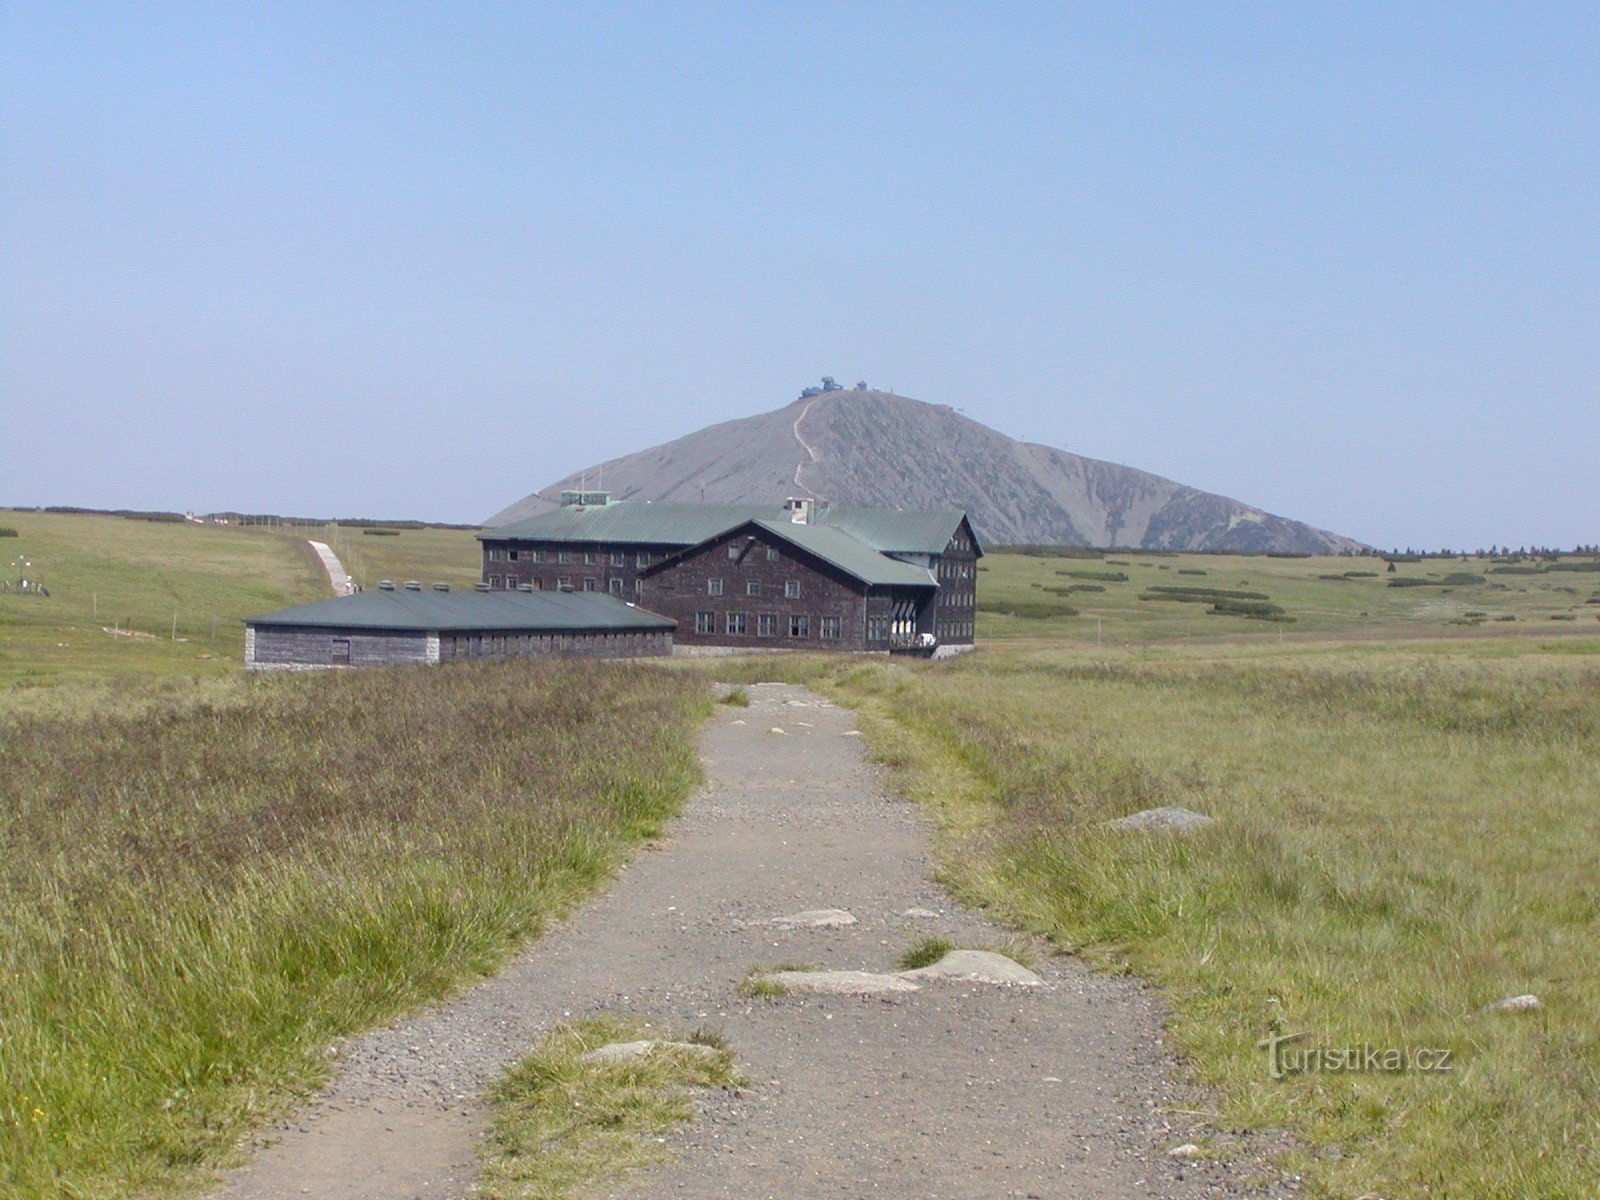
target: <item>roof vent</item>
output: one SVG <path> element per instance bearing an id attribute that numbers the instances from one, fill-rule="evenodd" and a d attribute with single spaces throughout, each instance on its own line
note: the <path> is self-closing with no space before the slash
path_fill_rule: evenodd
<path id="1" fill-rule="evenodd" d="M 609 502 L 609 492 L 603 491 L 571 490 L 563 490 L 560 494 L 560 507 L 589 506 L 606 506 Z"/>
<path id="2" fill-rule="evenodd" d="M 450 591 L 450 585 L 445 582 L 435 582 L 432 586 L 434 591 L 441 592 L 446 592 Z"/>
<path id="3" fill-rule="evenodd" d="M 812 498 L 791 498 L 786 499 L 784 506 L 788 512 L 792 523 L 801 524 L 809 524 L 815 502 Z"/>
<path id="4" fill-rule="evenodd" d="M 407 580 L 404 584 L 404 589 L 410 591 L 421 591 L 421 583 L 416 580 Z"/>
<path id="5" fill-rule="evenodd" d="M 377 585 L 380 590 L 391 591 L 395 590 L 395 584 L 393 580 L 385 579 L 381 579 Z"/>
<path id="6" fill-rule="evenodd" d="M 474 585 L 474 590 L 478 592 L 488 592 L 490 589 L 490 585 L 485 582 L 479 582 Z"/>

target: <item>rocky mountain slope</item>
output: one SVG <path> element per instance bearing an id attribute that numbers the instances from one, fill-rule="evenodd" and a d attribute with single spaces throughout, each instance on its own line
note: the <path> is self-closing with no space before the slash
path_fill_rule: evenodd
<path id="1" fill-rule="evenodd" d="M 946 407 L 877 391 L 840 390 L 803 398 L 779 410 L 719 424 L 559 480 L 490 517 L 487 524 L 502 525 L 550 508 L 562 488 L 596 487 L 600 476 L 614 499 L 778 502 L 788 496 L 809 495 L 839 503 L 904 508 L 958 507 L 967 511 L 980 538 L 992 544 L 1036 543 L 1178 549 L 1334 553 L 1359 547 L 1353 540 L 1142 471 L 1007 437 Z"/>

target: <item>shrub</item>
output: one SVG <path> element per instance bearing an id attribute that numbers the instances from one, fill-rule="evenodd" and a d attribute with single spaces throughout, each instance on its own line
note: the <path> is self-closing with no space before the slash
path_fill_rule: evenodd
<path id="1" fill-rule="evenodd" d="M 1115 571 L 1074 570 L 1066 569 L 1057 571 L 1056 575 L 1077 579 L 1104 582 L 1127 582 L 1129 577 L 1125 572 Z"/>
<path id="2" fill-rule="evenodd" d="M 1294 622 L 1295 618 L 1288 616 L 1285 609 L 1278 605 L 1256 601 L 1247 601 L 1223 599 L 1216 602 L 1207 612 L 1212 615 L 1226 615 L 1283 622 Z"/>
<path id="3" fill-rule="evenodd" d="M 1007 615 L 1028 619 L 1046 619 L 1079 615 L 1079 610 L 1069 605 L 1027 602 L 978 601 L 977 611 L 1001 615 Z"/>
<path id="4" fill-rule="evenodd" d="M 1200 602 L 1213 599 L 1252 600 L 1264 601 L 1271 598 L 1268 594 L 1255 591 L 1222 589 L 1192 586 L 1153 585 L 1147 588 L 1140 599 L 1167 599 L 1188 602 Z"/>
<path id="5" fill-rule="evenodd" d="M 396 537 L 400 535 L 400 531 L 393 529 L 373 527 L 361 530 L 364 536 L 371 536 Z"/>

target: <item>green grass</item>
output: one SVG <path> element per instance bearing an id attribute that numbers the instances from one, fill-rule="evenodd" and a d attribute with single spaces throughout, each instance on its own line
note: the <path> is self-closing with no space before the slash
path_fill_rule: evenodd
<path id="1" fill-rule="evenodd" d="M 720 703 L 730 706 L 748 708 L 750 703 L 748 692 L 743 687 L 734 687 L 721 697 Z"/>
<path id="2" fill-rule="evenodd" d="M 467 978 L 493 970 L 517 946 L 590 891 L 638 840 L 655 835 L 697 778 L 693 726 L 710 708 L 696 677 L 635 664 L 510 662 L 437 668 L 217 681 L 206 687 L 129 689 L 117 701 L 63 714 L 31 712 L 0 717 L 0 981 L 0 1192 L 18 1198 L 141 1194 L 187 1183 L 227 1157 L 237 1138 L 324 1077 L 328 1042 L 442 995 Z"/>
<path id="3" fill-rule="evenodd" d="M 977 585 L 979 642 L 1142 644 L 1234 636 L 1250 639 L 1297 637 L 1389 638 L 1461 632 L 1451 625 L 1473 610 L 1488 613 L 1487 619 L 1559 628 L 1571 618 L 1600 629 L 1585 601 L 1592 589 L 1573 590 L 1599 563 L 1592 559 L 1570 559 L 1527 575 L 1497 576 L 1486 558 L 1401 562 L 1391 574 L 1382 560 L 1346 557 L 1280 558 L 1269 556 L 1174 554 L 1151 558 L 1103 560 L 1120 571 L 1061 569 L 1060 560 L 1039 554 L 995 552 L 982 559 Z M 1269 600 L 1294 622 L 1265 631 L 1256 613 L 1212 613 L 1197 601 L 1208 590 L 1225 598 Z M 1098 580 L 1105 590 L 1096 594 L 1077 589 L 1068 597 L 1056 592 L 1064 576 Z M 1190 576 L 1206 573 L 1210 589 L 1170 587 L 1173 575 Z M 1195 596 L 1193 604 L 1158 603 L 1155 596 Z"/>
<path id="4" fill-rule="evenodd" d="M 1172 1038 L 1199 1082 L 1214 1092 L 1220 1127 L 1289 1129 L 1303 1148 L 1285 1158 L 1317 1197 L 1369 1194 L 1497 1198 L 1594 1196 L 1600 1184 L 1600 980 L 1592 955 L 1600 939 L 1600 757 L 1600 640 L 1519 638 L 1380 646 L 1333 640 L 1306 647 L 1266 644 L 1096 652 L 1093 647 L 981 652 L 947 664 L 809 664 L 820 687 L 859 710 L 872 747 L 891 767 L 896 788 L 929 808 L 941 826 L 941 875 L 962 897 L 1111 971 L 1133 970 L 1161 987 L 1170 1005 Z M 1449 1074 L 1304 1075 L 1275 1083 L 1257 1044 L 1274 1020 L 1326 1047 L 1366 1044 L 1449 1048 L 1457 1068 Z M 1166 803 L 1212 813 L 1218 823 L 1192 836 L 1119 837 L 1102 828 L 1104 820 Z M 1528 991 L 1545 1000 L 1538 1015 L 1479 1016 L 1483 1004 Z"/>
<path id="5" fill-rule="evenodd" d="M 490 1200 L 557 1200 L 591 1194 L 601 1183 L 614 1183 L 628 1172 L 669 1158 L 663 1135 L 695 1115 L 694 1091 L 739 1086 L 731 1055 L 721 1038 L 698 1031 L 680 1039 L 635 1022 L 598 1018 L 560 1026 L 492 1088 L 495 1122 L 483 1150 L 483 1175 L 475 1194 Z M 710 1046 L 714 1055 L 662 1048 L 642 1058 L 614 1063 L 585 1062 L 584 1054 L 606 1044 L 650 1039 Z"/>
<path id="6" fill-rule="evenodd" d="M 17 699 L 16 692 L 68 684 L 100 691 L 115 680 L 218 678 L 236 672 L 244 655 L 242 617 L 330 596 L 325 575 L 305 544 L 308 537 L 333 544 L 354 579 L 375 585 L 379 578 L 418 579 L 469 585 L 478 579 L 477 544 L 469 530 L 404 529 L 395 537 L 366 537 L 353 527 L 309 526 L 278 532 L 265 528 L 148 521 L 96 514 L 54 514 L 19 510 L 4 512 L 5 525 L 16 528 L 19 537 L 0 542 L 0 580 L 14 584 L 24 576 L 44 582 L 49 596 L 0 591 L 0 704 Z"/>
<path id="7" fill-rule="evenodd" d="M 919 939 L 904 951 L 897 960 L 898 967 L 902 970 L 916 970 L 933 964 L 952 951 L 959 948 L 955 942 L 938 935 L 928 935 Z"/>

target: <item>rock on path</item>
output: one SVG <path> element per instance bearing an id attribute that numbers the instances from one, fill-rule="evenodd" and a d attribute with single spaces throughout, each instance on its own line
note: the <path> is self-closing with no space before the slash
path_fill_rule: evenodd
<path id="1" fill-rule="evenodd" d="M 1169 1090 L 1171 1063 L 1152 996 L 1133 979 L 1094 976 L 1070 958 L 1042 962 L 1043 987 L 1001 987 L 958 979 L 926 980 L 918 991 L 879 995 L 741 996 L 737 986 L 753 966 L 792 956 L 795 934 L 769 925 L 771 914 L 837 907 L 857 922 L 808 935 L 804 956 L 841 971 L 886 974 L 917 934 L 932 932 L 963 945 L 993 943 L 1006 932 L 962 909 L 930 880 L 928 829 L 915 809 L 886 797 L 882 772 L 865 761 L 852 714 L 788 684 L 749 686 L 750 722 L 709 721 L 700 736 L 706 783 L 652 853 L 640 853 L 611 886 L 490 978 L 443 1005 L 346 1043 L 332 1084 L 314 1104 L 266 1134 L 251 1166 L 229 1176 L 220 1194 L 228 1200 L 455 1200 L 473 1187 L 477 1144 L 488 1118 L 479 1096 L 496 1075 L 560 1021 L 611 1012 L 662 1029 L 709 1028 L 724 1035 L 750 1087 L 701 1096 L 701 1118 L 670 1135 L 676 1160 L 618 1185 L 633 1200 L 755 1196 L 979 1200 L 1011 1195 L 1186 1199 L 1245 1190 L 1222 1163 L 1175 1161 L 1165 1148 L 1206 1136 L 1190 1117 L 1162 1117 L 1162 1111 L 1206 1107 Z M 776 738 L 766 731 L 801 706 L 816 723 Z"/>

